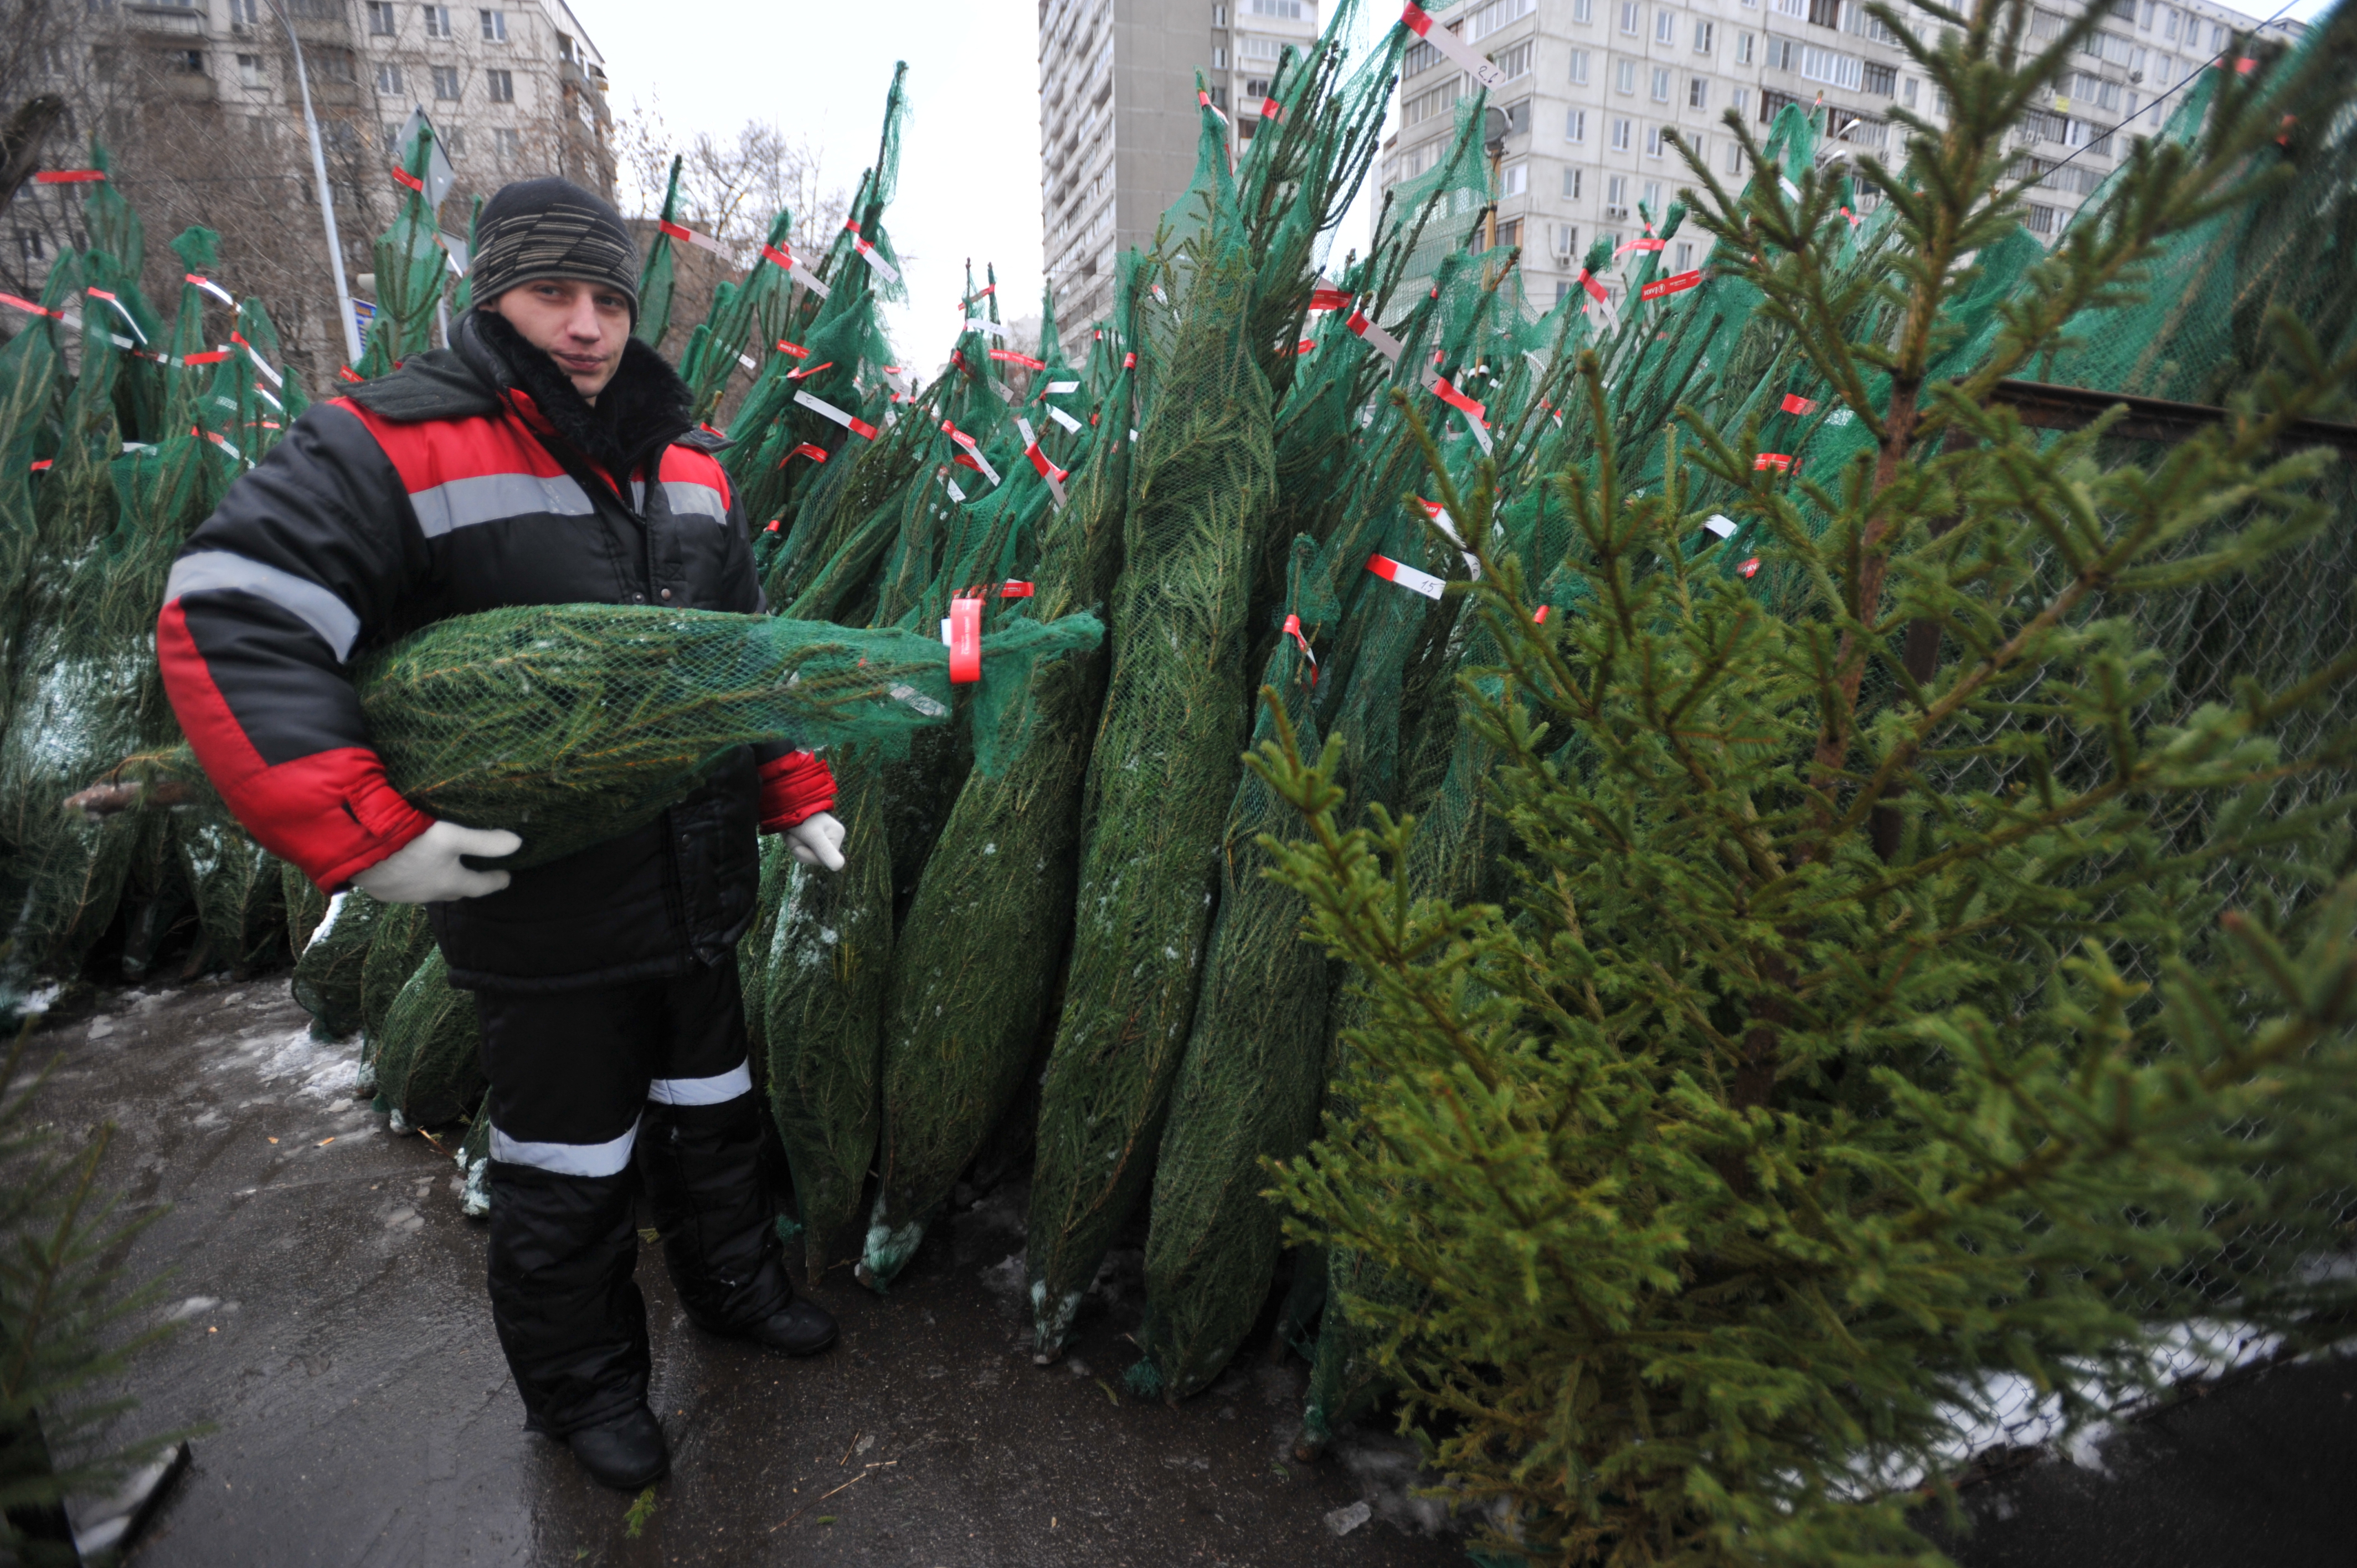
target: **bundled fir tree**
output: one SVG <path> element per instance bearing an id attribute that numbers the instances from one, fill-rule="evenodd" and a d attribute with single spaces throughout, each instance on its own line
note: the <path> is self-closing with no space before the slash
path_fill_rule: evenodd
<path id="1" fill-rule="evenodd" d="M 2347 183 L 2338 125 L 2357 39 L 2345 10 L 2277 68 L 2210 71 L 2187 133 L 2133 148 L 2101 201 L 2014 285 L 1993 334 L 1959 358 L 1952 308 L 2020 237 L 2011 136 L 2100 15 L 2034 42 L 2023 0 L 1984 0 L 1918 31 L 1882 5 L 1947 111 L 1944 126 L 1904 115 L 1904 159 L 1857 168 L 1888 196 L 1879 264 L 1846 271 L 1848 173 L 1824 163 L 1729 194 L 1695 160 L 1713 270 L 1751 285 L 1806 358 L 1784 408 L 1813 407 L 1830 457 L 1761 452 L 1762 416 L 1731 430 L 1686 410 L 1658 466 L 1629 472 L 1597 359 L 1580 362 L 1596 455 L 1547 478 L 1574 525 L 1565 558 L 1525 562 L 1490 549 L 1500 475 L 1460 488 L 1430 447 L 1437 496 L 1483 568 L 1471 588 L 1499 658 L 1460 681 L 1463 719 L 1498 758 L 1483 795 L 1510 844 L 1501 904 L 1420 897 L 1415 822 L 1342 823 L 1337 744 L 1313 760 L 1285 733 L 1252 764 L 1309 824 L 1276 869 L 1365 993 L 1327 1136 L 1277 1176 L 1297 1238 L 1351 1251 L 1412 1287 L 1348 1299 L 1438 1467 L 1496 1513 L 1498 1544 L 1545 1563 L 1828 1563 L 1928 1553 L 1904 1519 L 2003 1372 L 2072 1401 L 2147 1377 L 2152 1337 L 2222 1317 L 2287 1327 L 2320 1305 L 2301 1258 L 2334 1245 L 2357 1101 L 2357 880 L 2346 874 L 2353 676 L 2348 626 L 2222 664 L 2205 616 L 2265 613 L 2254 585 L 2318 573 L 2350 580 L 2329 453 L 2301 449 L 2298 421 L 2344 417 L 2357 354 L 2281 312 L 2249 321 L 2220 421 L 2174 444 L 2024 428 L 2003 386 L 2108 330 L 2180 243 L 2231 265 L 2234 226 L 2283 228 L 2286 200 Z M 2180 324 L 2143 320 L 2148 359 Z"/>

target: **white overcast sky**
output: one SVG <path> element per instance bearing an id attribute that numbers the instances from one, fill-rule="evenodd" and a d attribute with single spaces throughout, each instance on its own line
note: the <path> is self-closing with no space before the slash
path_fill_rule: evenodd
<path id="1" fill-rule="evenodd" d="M 997 266 L 1002 314 L 1019 317 L 1039 310 L 1042 262 L 1035 0 L 861 0 L 858 4 L 781 5 L 776 0 L 570 0 L 605 59 L 618 115 L 637 101 L 656 101 L 675 133 L 730 135 L 749 118 L 765 119 L 823 149 L 830 182 L 849 188 L 873 156 L 894 61 L 907 59 L 911 106 L 899 196 L 887 221 L 905 261 L 911 304 L 890 322 L 898 349 L 912 366 L 934 365 L 952 344 L 964 258 Z M 1364 247 L 1372 204 L 1364 200 L 1344 220 L 1334 248 Z M 1367 0 L 1366 31 L 1374 36 L 1396 17 L 1389 0 Z M 2329 0 L 2297 0 L 2287 14 L 2306 20 L 2328 8 Z"/>

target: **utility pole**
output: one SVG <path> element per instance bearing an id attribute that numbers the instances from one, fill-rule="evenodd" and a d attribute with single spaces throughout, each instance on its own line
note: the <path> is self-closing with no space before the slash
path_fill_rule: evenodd
<path id="1" fill-rule="evenodd" d="M 284 27 L 293 52 L 311 158 L 347 353 L 347 364 L 356 367 L 363 356 L 361 341 L 347 282 L 320 135 L 314 113 L 300 42 L 285 6 L 273 0 L 273 8 Z"/>

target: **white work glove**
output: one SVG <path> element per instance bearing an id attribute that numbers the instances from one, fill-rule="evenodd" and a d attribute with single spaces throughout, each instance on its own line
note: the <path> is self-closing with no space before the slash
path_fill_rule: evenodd
<path id="1" fill-rule="evenodd" d="M 391 904 L 423 904 L 478 897 L 500 891 L 510 886 L 511 873 L 505 870 L 476 871 L 462 865 L 460 858 L 464 854 L 494 860 L 517 853 L 522 842 L 518 834 L 505 830 L 478 830 L 438 820 L 414 840 L 384 860 L 353 875 L 352 884 L 379 901 Z"/>
<path id="2" fill-rule="evenodd" d="M 805 865 L 816 865 L 839 874 L 846 863 L 840 848 L 847 832 L 841 821 L 829 812 L 820 811 L 785 831 L 788 846 L 797 861 Z"/>

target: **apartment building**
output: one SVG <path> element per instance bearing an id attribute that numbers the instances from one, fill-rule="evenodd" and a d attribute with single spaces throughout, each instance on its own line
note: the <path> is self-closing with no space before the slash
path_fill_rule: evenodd
<path id="1" fill-rule="evenodd" d="M 473 6 L 394 0 L 83 0 L 43 59 L 44 88 L 66 98 L 70 112 L 44 155 L 49 164 L 79 164 L 92 135 L 111 148 L 119 185 L 138 206 L 152 240 L 199 223 L 222 234 L 222 268 L 237 288 L 267 297 L 282 328 L 327 373 L 342 357 L 295 64 L 297 40 L 321 137 L 350 279 L 371 270 L 371 240 L 391 220 L 398 195 L 388 168 L 400 130 L 415 108 L 433 120 L 457 178 L 442 209 L 446 227 L 462 231 L 473 199 L 515 178 L 555 173 L 611 196 L 615 172 L 602 58 L 565 0 L 499 0 Z M 27 187 L 10 208 L 5 274 L 13 292 L 36 292 L 59 250 L 78 243 L 79 207 L 72 188 Z"/>
<path id="2" fill-rule="evenodd" d="M 1618 244 L 1637 233 L 1643 211 L 1657 220 L 1692 175 L 1665 136 L 1674 130 L 1725 179 L 1743 178 L 1741 146 L 1721 122 L 1731 107 L 1760 134 L 1784 104 L 1825 102 L 1844 141 L 1891 156 L 1891 112 L 1901 107 L 1938 122 L 1940 106 L 1889 29 L 1855 0 L 1461 0 L 1433 13 L 1501 68 L 1506 80 L 1491 96 L 1509 124 L 1498 173 L 1501 242 L 1522 244 L 1531 295 L 1543 306 L 1569 293 L 1585 251 L 1600 235 Z M 2206 0 L 2094 0 L 2107 14 L 2023 131 L 2023 168 L 2043 177 L 2027 221 L 2050 240 L 2136 138 L 2160 126 L 2179 88 L 2253 20 Z M 1427 42 L 1417 43 L 1405 61 L 1396 132 L 1385 145 L 1380 175 L 1385 188 L 1427 172 L 1447 156 L 1458 102 L 1479 88 Z M 2057 0 L 2034 14 L 2032 33 L 2051 38 L 2080 11 L 2080 0 Z M 1672 271 L 1692 267 L 1704 242 L 1674 240 L 1663 260 Z"/>
<path id="3" fill-rule="evenodd" d="M 1165 210 L 1182 195 L 1194 176 L 1200 124 L 1199 76 L 1241 140 L 1250 140 L 1285 47 L 1305 48 L 1317 37 L 1319 18 L 1314 0 L 1041 0 L 1039 20 L 1045 270 L 1060 324 L 1068 328 L 1103 318 L 1112 310 L 1115 255 L 1148 244 Z"/>

